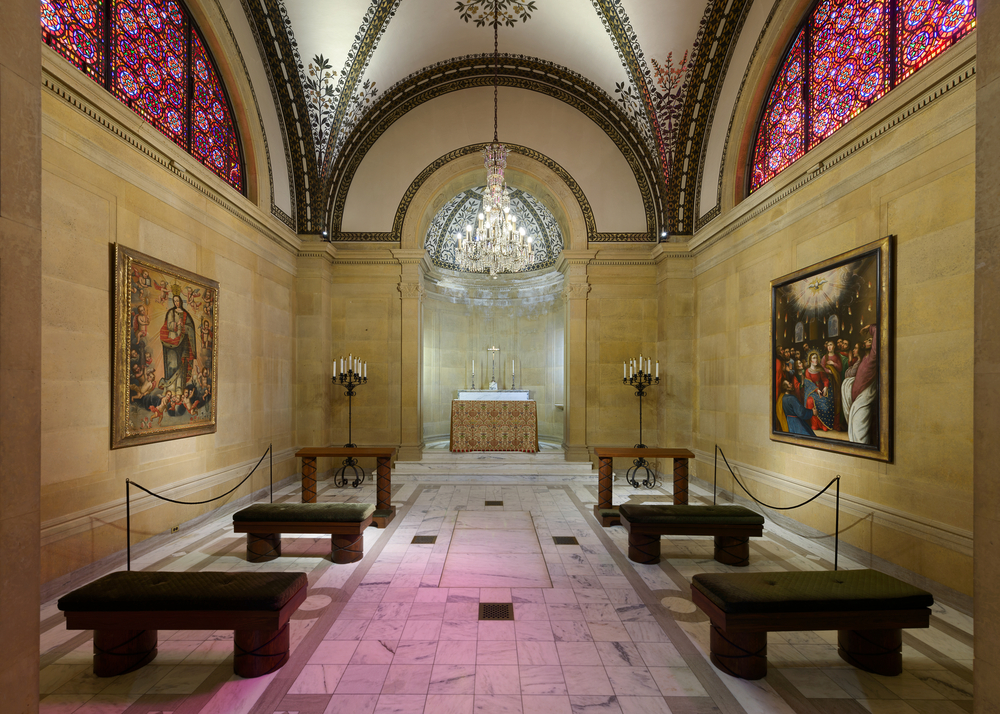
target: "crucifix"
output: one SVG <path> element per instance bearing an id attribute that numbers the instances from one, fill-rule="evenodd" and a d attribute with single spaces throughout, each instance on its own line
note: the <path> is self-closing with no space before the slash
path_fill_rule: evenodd
<path id="1" fill-rule="evenodd" d="M 491 380 L 489 384 L 489 390 L 498 390 L 498 385 L 496 379 L 496 358 L 501 349 L 493 345 L 492 347 L 486 349 L 487 351 L 493 353 L 491 356 Z"/>

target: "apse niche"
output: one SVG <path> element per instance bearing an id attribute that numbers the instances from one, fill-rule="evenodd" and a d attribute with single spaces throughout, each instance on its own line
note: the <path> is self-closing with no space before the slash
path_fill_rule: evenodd
<path id="1" fill-rule="evenodd" d="M 446 442 L 450 432 L 451 403 L 461 389 L 486 389 L 493 378 L 501 389 L 526 389 L 537 404 L 539 439 L 544 442 L 562 443 L 564 430 L 564 309 L 562 295 L 563 277 L 553 266 L 563 249 L 563 234 L 556 216 L 540 201 L 525 190 L 509 188 L 511 210 L 532 240 L 533 259 L 523 271 L 491 275 L 461 271 L 456 254 L 459 234 L 464 235 L 468 226 L 476 227 L 485 186 L 464 190 L 443 205 L 431 219 L 424 243 L 432 266 L 426 277 L 423 307 L 423 387 L 422 402 L 424 443 Z M 476 364 L 474 383 L 472 375 L 472 359 Z M 489 347 L 499 348 L 499 352 L 488 352 Z"/>

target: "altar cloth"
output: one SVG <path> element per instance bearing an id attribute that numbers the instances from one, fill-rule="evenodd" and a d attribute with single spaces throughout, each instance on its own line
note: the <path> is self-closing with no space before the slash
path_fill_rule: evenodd
<path id="1" fill-rule="evenodd" d="M 494 401 L 452 400 L 450 450 L 454 452 L 483 451 L 515 451 L 533 453 L 538 451 L 537 420 L 536 401 Z"/>

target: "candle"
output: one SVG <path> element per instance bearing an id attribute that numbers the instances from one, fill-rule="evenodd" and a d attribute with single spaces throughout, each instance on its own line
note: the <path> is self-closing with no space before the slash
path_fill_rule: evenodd
<path id="1" fill-rule="evenodd" d="M 344 360 L 342 356 L 340 359 L 340 367 L 339 374 L 343 374 L 344 372 Z"/>
<path id="2" fill-rule="evenodd" d="M 626 378 L 627 378 L 627 369 L 626 364 L 623 360 L 623 379 Z"/>
<path id="3" fill-rule="evenodd" d="M 367 362 L 365 362 L 364 365 L 364 377 L 367 378 Z"/>
<path id="4" fill-rule="evenodd" d="M 648 375 L 651 371 L 651 361 L 648 357 L 646 363 L 646 372 Z"/>
<path id="5" fill-rule="evenodd" d="M 657 360 L 656 367 L 656 378 L 658 379 L 659 366 L 659 362 Z"/>

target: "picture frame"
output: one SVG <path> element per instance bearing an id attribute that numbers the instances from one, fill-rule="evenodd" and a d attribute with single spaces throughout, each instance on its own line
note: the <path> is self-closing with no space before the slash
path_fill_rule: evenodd
<path id="1" fill-rule="evenodd" d="M 894 236 L 888 236 L 771 281 L 770 440 L 886 462 L 892 461 L 892 332 Z"/>
<path id="2" fill-rule="evenodd" d="M 115 281 L 113 295 L 114 340 L 113 361 L 112 449 L 212 433 L 217 431 L 217 389 L 219 286 L 217 282 L 118 244 L 114 247 Z"/>

